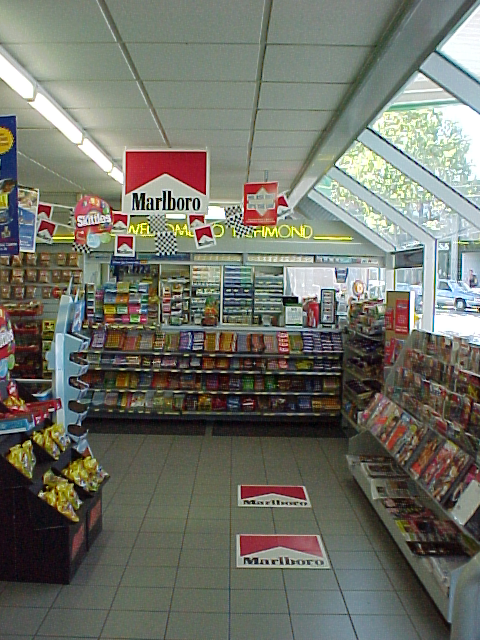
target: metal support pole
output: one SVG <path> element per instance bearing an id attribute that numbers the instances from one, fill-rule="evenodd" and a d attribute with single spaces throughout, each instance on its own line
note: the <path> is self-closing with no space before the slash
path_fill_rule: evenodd
<path id="1" fill-rule="evenodd" d="M 432 239 L 424 244 L 423 286 L 423 309 L 422 328 L 427 331 L 433 332 L 434 320 L 436 285 L 437 257 L 437 241 Z"/>

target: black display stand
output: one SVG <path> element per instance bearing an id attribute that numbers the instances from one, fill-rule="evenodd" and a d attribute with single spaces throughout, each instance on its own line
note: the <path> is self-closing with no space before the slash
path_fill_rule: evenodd
<path id="1" fill-rule="evenodd" d="M 104 480 L 97 492 L 91 493 L 79 487 L 74 487 L 83 503 L 77 513 L 80 522 L 75 523 L 37 496 L 43 487 L 43 474 L 50 469 L 57 475 L 72 461 L 82 456 L 70 445 L 57 461 L 33 442 L 34 452 L 37 460 L 31 480 L 9 463 L 6 457 L 11 447 L 29 439 L 30 433 L 15 433 L 0 437 L 0 580 L 69 584 L 83 559 L 102 529 L 102 488 L 108 478 Z"/>

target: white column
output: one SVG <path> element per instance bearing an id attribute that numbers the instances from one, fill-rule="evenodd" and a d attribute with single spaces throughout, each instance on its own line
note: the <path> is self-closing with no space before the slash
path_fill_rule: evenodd
<path id="1" fill-rule="evenodd" d="M 433 328 L 435 307 L 436 279 L 437 263 L 437 243 L 435 239 L 425 243 L 424 248 L 423 284 L 423 310 L 422 327 L 424 330 L 432 332 Z"/>

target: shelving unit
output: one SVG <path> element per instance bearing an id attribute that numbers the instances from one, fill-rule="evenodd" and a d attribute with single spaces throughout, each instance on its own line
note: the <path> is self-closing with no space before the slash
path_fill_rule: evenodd
<path id="1" fill-rule="evenodd" d="M 162 268 L 160 284 L 161 316 L 161 320 L 162 324 L 177 326 L 181 325 L 185 325 L 189 323 L 190 316 L 189 312 L 190 308 L 190 271 L 189 267 L 175 265 L 174 269 L 166 267 Z"/>
<path id="2" fill-rule="evenodd" d="M 241 417 L 257 416 L 278 417 L 326 417 L 339 419 L 340 410 L 342 346 L 340 334 L 336 332 L 318 332 L 314 342 L 310 332 L 290 334 L 291 348 L 287 346 L 285 354 L 280 351 L 276 332 L 258 333 L 207 330 L 203 332 L 197 330 L 167 333 L 163 339 L 156 333 L 152 350 L 125 350 L 126 340 L 110 339 L 107 329 L 103 348 L 90 348 L 86 354 L 91 369 L 83 379 L 90 387 L 91 415 L 128 412 L 143 415 L 155 414 L 185 416 L 218 416 L 222 412 Z M 122 348 L 105 348 L 114 343 L 122 343 Z M 124 330 L 127 336 L 132 330 Z"/>
<path id="3" fill-rule="evenodd" d="M 480 496 L 477 490 L 480 474 L 478 463 L 480 447 L 480 348 L 463 340 L 416 331 L 408 337 L 397 361 L 390 371 L 386 383 L 386 396 L 378 395 L 362 416 L 359 434 L 349 441 L 349 455 L 354 456 L 383 455 L 393 459 L 401 468 L 412 492 L 418 494 L 422 503 L 433 512 L 438 520 L 454 523 L 465 552 L 438 559 L 435 551 L 431 550 L 433 557 L 425 558 L 410 549 L 406 539 L 382 502 L 375 497 L 370 480 L 361 471 L 361 465 L 351 464 L 352 474 L 447 621 L 452 621 L 454 593 L 458 579 L 472 556 L 480 551 Z"/>
<path id="4" fill-rule="evenodd" d="M 223 282 L 222 321 L 225 324 L 240 325 L 238 324 L 251 325 L 253 318 L 253 296 L 254 292 L 253 283 L 253 268 L 248 266 L 224 265 Z"/>
<path id="5" fill-rule="evenodd" d="M 12 374 L 16 379 L 41 379 L 43 370 L 42 361 L 42 324 L 43 304 L 36 302 L 25 303 L 16 304 L 5 304 L 4 307 L 8 311 L 11 321 L 15 339 L 15 365 Z"/>
<path id="6" fill-rule="evenodd" d="M 279 273 L 264 273 L 260 272 L 260 268 L 255 268 L 254 283 L 254 314 L 258 319 L 258 324 L 261 323 L 262 316 L 274 316 L 278 317 L 283 311 L 283 304 L 284 282 L 283 270 Z"/>
<path id="7" fill-rule="evenodd" d="M 201 325 L 204 318 L 206 304 L 208 300 L 212 301 L 218 310 L 217 323 L 220 316 L 222 270 L 221 266 L 210 266 L 192 265 L 191 270 L 191 290 L 190 313 L 190 322 L 194 325 Z"/>

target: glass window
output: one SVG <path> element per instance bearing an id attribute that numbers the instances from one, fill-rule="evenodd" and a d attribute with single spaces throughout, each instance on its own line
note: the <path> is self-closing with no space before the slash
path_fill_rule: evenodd
<path id="1" fill-rule="evenodd" d="M 450 291 L 450 287 L 449 287 L 448 283 L 441 281 L 440 281 L 438 285 L 438 289 L 441 290 L 443 290 Z"/>
<path id="2" fill-rule="evenodd" d="M 445 55 L 475 78 L 480 80 L 480 7 L 478 7 L 440 48 L 441 53 Z"/>
<path id="3" fill-rule="evenodd" d="M 396 99 L 391 107 L 378 118 L 372 127 L 379 134 L 475 204 L 480 207 L 480 115 L 469 107 L 460 103 L 447 92 L 421 74 L 417 74 Z"/>
<path id="4" fill-rule="evenodd" d="M 362 223 L 399 249 L 411 248 L 420 244 L 397 225 L 394 224 L 383 215 L 358 198 L 350 191 L 342 186 L 336 181 L 325 175 L 315 187 L 315 190 L 324 195 Z"/>
<path id="5" fill-rule="evenodd" d="M 356 141 L 337 163 L 337 166 L 392 206 L 410 220 L 416 223 L 435 238 L 442 239 L 450 237 L 464 227 L 469 225 L 441 201 L 419 184 L 409 178 L 377 154 L 361 143 Z"/>

